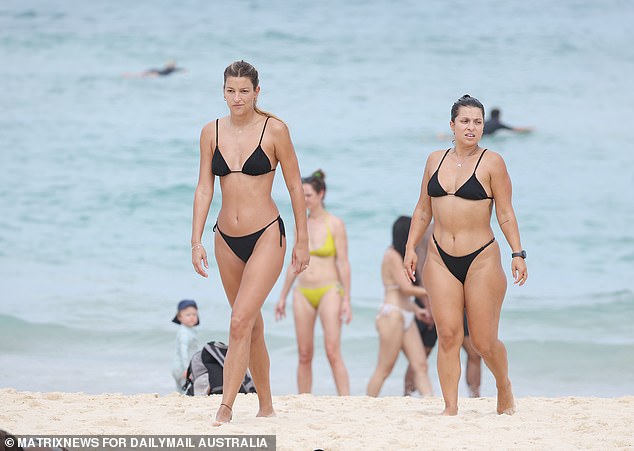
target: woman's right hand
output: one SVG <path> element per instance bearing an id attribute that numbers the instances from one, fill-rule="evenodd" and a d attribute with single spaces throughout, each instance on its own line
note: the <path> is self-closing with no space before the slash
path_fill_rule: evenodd
<path id="1" fill-rule="evenodd" d="M 434 324 L 433 318 L 430 311 L 426 308 L 422 308 L 418 307 L 415 314 L 416 318 L 425 324 L 429 326 L 433 326 Z"/>
<path id="2" fill-rule="evenodd" d="M 284 319 L 286 315 L 285 312 L 285 302 L 286 302 L 284 298 L 280 298 L 280 299 L 276 305 L 275 310 L 275 320 L 278 321 Z"/>
<path id="3" fill-rule="evenodd" d="M 208 275 L 204 268 L 208 268 L 208 264 L 207 255 L 205 249 L 201 244 L 199 244 L 192 246 L 192 263 L 196 272 L 207 279 Z"/>
<path id="4" fill-rule="evenodd" d="M 418 257 L 414 249 L 407 248 L 405 254 L 403 263 L 405 272 L 408 278 L 414 283 L 415 281 L 415 273 Z"/>

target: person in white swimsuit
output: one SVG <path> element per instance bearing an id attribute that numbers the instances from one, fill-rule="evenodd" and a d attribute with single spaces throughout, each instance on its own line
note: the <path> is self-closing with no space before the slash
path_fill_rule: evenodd
<path id="1" fill-rule="evenodd" d="M 380 308 L 376 318 L 376 327 L 379 334 L 379 352 L 377 366 L 368 383 L 367 390 L 367 396 L 378 396 L 384 382 L 391 373 L 400 351 L 404 352 L 414 373 L 414 380 L 416 388 L 423 396 L 433 396 L 431 383 L 428 376 L 428 367 L 426 355 L 417 329 L 413 324 L 414 317 L 424 318 L 429 315 L 428 311 L 411 302 L 411 296 L 424 296 L 428 293 L 424 288 L 414 285 L 406 276 L 403 270 L 403 259 L 411 217 L 400 216 L 393 225 L 393 244 L 385 252 L 381 267 L 382 279 L 385 289 L 384 301 Z"/>

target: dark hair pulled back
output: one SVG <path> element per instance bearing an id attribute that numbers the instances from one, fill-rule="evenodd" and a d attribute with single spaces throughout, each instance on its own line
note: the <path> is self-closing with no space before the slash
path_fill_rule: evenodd
<path id="1" fill-rule="evenodd" d="M 392 247 L 404 258 L 405 254 L 405 250 L 412 218 L 409 216 L 400 216 L 394 223 L 392 229 Z"/>
<path id="2" fill-rule="evenodd" d="M 452 105 L 451 112 L 451 121 L 454 122 L 456 117 L 457 117 L 458 113 L 460 107 L 473 107 L 480 108 L 482 112 L 483 120 L 485 117 L 485 112 L 483 104 L 477 99 L 466 94 L 461 97 Z"/>
<path id="3" fill-rule="evenodd" d="M 311 185 L 318 195 L 324 191 L 324 199 L 325 197 L 326 186 L 325 179 L 326 177 L 324 171 L 319 169 L 315 171 L 309 176 L 302 178 L 302 183 Z"/>

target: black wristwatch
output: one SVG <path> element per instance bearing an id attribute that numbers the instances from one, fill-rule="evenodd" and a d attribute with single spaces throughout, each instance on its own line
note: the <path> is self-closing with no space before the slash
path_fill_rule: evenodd
<path id="1" fill-rule="evenodd" d="M 520 251 L 522 252 L 516 252 L 512 253 L 512 258 L 519 257 L 526 259 L 526 257 L 527 255 L 525 250 Z"/>

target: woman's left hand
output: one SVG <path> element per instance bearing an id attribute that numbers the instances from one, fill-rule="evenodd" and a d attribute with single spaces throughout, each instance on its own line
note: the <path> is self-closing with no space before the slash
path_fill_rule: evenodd
<path id="1" fill-rule="evenodd" d="M 292 260 L 291 265 L 295 274 L 299 274 L 308 268 L 310 257 L 308 248 L 308 244 L 302 245 L 295 243 L 292 253 Z"/>
<path id="2" fill-rule="evenodd" d="M 512 260 L 512 274 L 514 278 L 514 284 L 518 284 L 518 282 L 520 287 L 527 281 L 528 275 L 526 263 L 524 259 L 520 257 L 514 257 Z"/>
<path id="3" fill-rule="evenodd" d="M 352 318 L 352 311 L 350 301 L 349 299 L 345 299 L 342 301 L 340 315 L 341 319 L 345 324 L 349 324 L 351 322 Z"/>

